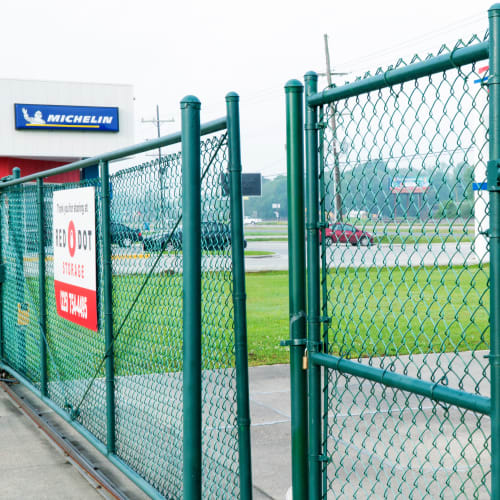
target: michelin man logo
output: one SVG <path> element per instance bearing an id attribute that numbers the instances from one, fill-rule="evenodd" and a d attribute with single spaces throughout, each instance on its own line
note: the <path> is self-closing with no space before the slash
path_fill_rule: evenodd
<path id="1" fill-rule="evenodd" d="M 22 108 L 22 110 L 23 116 L 27 123 L 34 124 L 46 124 L 46 122 L 43 118 L 42 112 L 40 110 L 36 111 L 33 117 L 29 116 L 26 108 Z"/>

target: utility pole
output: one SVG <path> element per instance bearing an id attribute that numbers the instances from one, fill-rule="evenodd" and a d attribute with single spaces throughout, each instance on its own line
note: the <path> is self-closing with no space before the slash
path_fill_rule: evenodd
<path id="1" fill-rule="evenodd" d="M 161 166 L 161 146 L 158 151 L 158 171 L 160 187 L 160 218 L 163 219 L 164 211 L 164 203 L 163 180 L 163 174 Z M 161 136 L 161 124 L 174 122 L 174 118 L 165 119 L 161 120 L 160 117 L 159 105 L 157 103 L 156 108 L 156 118 L 149 120 L 145 120 L 144 118 L 140 118 L 142 123 L 152 123 L 156 124 L 157 130 L 157 135 L 159 139 Z"/>
<path id="2" fill-rule="evenodd" d="M 334 178 L 335 200 L 335 215 L 337 221 L 343 221 L 341 193 L 341 182 L 337 147 L 335 135 L 336 128 L 335 115 L 335 108 L 333 104 L 329 104 L 330 112 L 330 124 L 332 132 L 332 138 L 334 162 Z M 326 61 L 326 75 L 329 88 L 332 86 L 332 75 L 342 75 L 346 73 L 331 73 L 330 55 L 329 52 L 328 35 L 324 34 L 325 53 Z"/>
<path id="3" fill-rule="evenodd" d="M 141 120 L 142 123 L 152 123 L 156 124 L 157 130 L 157 137 L 160 138 L 161 136 L 161 124 L 164 123 L 171 123 L 175 121 L 174 118 L 165 119 L 161 120 L 160 117 L 159 106 L 157 103 L 156 108 L 156 118 L 154 118 L 150 120 L 145 120 L 143 117 Z M 161 148 L 159 148 L 159 159 L 161 159 Z"/>

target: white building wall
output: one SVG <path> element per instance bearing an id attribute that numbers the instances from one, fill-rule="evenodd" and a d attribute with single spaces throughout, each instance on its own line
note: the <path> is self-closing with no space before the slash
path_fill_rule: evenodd
<path id="1" fill-rule="evenodd" d="M 134 143 L 134 117 L 133 86 L 127 85 L 26 80 L 0 79 L 0 156 L 49 159 L 64 159 L 88 157 L 130 145 Z M 119 108 L 119 132 L 63 130 L 15 130 L 14 103 L 79 106 L 102 106 Z"/>

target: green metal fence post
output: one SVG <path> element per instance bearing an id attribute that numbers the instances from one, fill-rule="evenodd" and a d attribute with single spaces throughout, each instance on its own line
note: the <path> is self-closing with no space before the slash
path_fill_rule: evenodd
<path id="1" fill-rule="evenodd" d="M 38 225 L 39 256 L 39 315 L 40 337 L 40 351 L 41 393 L 44 397 L 48 395 L 47 349 L 47 333 L 46 324 L 47 320 L 46 303 L 46 286 L 45 263 L 45 236 L 44 223 L 45 215 L 43 178 L 38 178 L 37 183 Z"/>
<path id="2" fill-rule="evenodd" d="M 495 4 L 489 10 L 490 46 L 490 57 L 488 85 L 489 91 L 489 158 L 487 176 L 487 182 L 490 198 L 490 281 L 490 353 L 491 389 L 491 498 L 495 500 L 500 499 L 500 4 Z"/>
<path id="3" fill-rule="evenodd" d="M 307 413 L 307 371 L 302 367 L 306 341 L 306 305 L 304 199 L 304 180 L 303 97 L 304 87 L 299 80 L 290 80 L 285 86 L 286 98 L 287 172 L 288 216 L 289 267 L 290 363 L 291 409 L 292 490 L 294 500 L 307 499 L 308 484 Z"/>
<path id="4" fill-rule="evenodd" d="M 320 300 L 319 230 L 319 194 L 318 181 L 319 177 L 318 160 L 318 109 L 306 105 L 306 188 L 307 210 L 307 293 L 308 313 L 307 317 L 308 331 L 308 339 L 307 346 L 309 355 L 319 351 L 321 343 Z M 320 499 L 322 490 L 321 475 L 321 431 L 322 427 L 321 416 L 321 367 L 309 362 L 308 372 L 309 418 L 309 499 Z M 317 74 L 310 72 L 305 75 L 306 101 L 308 96 L 317 92 Z"/>
<path id="5" fill-rule="evenodd" d="M 16 286 L 17 312 L 17 339 L 19 370 L 25 375 L 27 370 L 26 347 L 26 328 L 24 324 L 24 316 L 22 312 L 27 306 L 24 301 L 24 239 L 22 199 L 21 194 L 22 186 L 17 186 L 13 191 L 12 200 L 12 204 L 9 204 L 11 215 L 9 218 L 11 229 L 10 233 L 14 242 L 15 254 L 15 272 Z M 20 167 L 13 167 L 13 179 L 19 179 L 21 175 Z"/>
<path id="6" fill-rule="evenodd" d="M 107 449 L 108 453 L 115 453 L 115 440 L 116 436 L 115 429 L 115 396 L 114 363 L 114 345 L 113 322 L 112 287 L 111 237 L 110 224 L 110 195 L 109 166 L 107 161 L 100 161 L 101 189 L 102 246 L 103 264 L 103 286 L 104 318 L 105 347 L 106 357 L 105 367 L 106 377 L 107 430 Z"/>
<path id="7" fill-rule="evenodd" d="M 183 218 L 182 246 L 183 254 L 183 491 L 183 498 L 193 500 L 201 499 L 202 487 L 201 481 L 202 463 L 202 406 L 201 325 L 201 242 L 200 238 L 201 216 L 201 191 L 200 102 L 195 96 L 187 96 L 181 101 L 182 141 L 182 196 Z"/>
<path id="8" fill-rule="evenodd" d="M 249 390 L 247 337 L 246 304 L 243 234 L 243 218 L 241 180 L 240 121 L 239 120 L 239 96 L 235 93 L 229 93 L 226 97 L 228 124 L 229 168 L 230 180 L 231 212 L 231 227 L 233 282 L 234 321 L 235 337 L 235 356 L 237 399 L 237 410 L 239 454 L 240 494 L 241 500 L 252 500 L 252 479 L 251 456 Z"/>
<path id="9" fill-rule="evenodd" d="M 322 238 L 320 247 L 321 251 L 321 266 L 322 304 L 322 314 L 323 318 L 328 318 L 328 290 L 327 271 L 328 267 L 327 252 L 326 248 L 327 244 L 325 236 L 325 229 L 327 225 L 326 212 L 327 214 L 326 199 L 325 170 L 325 129 L 321 128 L 319 135 L 319 166 L 320 172 L 319 179 L 320 201 L 320 221 Z M 323 377 L 323 416 L 328 412 L 329 404 L 329 375 L 327 370 L 324 370 Z M 323 324 L 322 335 L 323 349 L 326 354 L 328 351 L 328 338 L 329 324 L 326 320 Z M 323 432 L 322 436 L 323 442 L 323 456 L 327 457 L 328 451 L 328 425 L 323 425 Z M 322 471 L 322 484 L 323 492 L 326 492 L 328 487 L 327 465 L 325 462 Z M 320 107 L 319 122 L 322 123 L 325 117 L 324 107 Z M 335 207 L 339 208 L 337 202 Z"/>

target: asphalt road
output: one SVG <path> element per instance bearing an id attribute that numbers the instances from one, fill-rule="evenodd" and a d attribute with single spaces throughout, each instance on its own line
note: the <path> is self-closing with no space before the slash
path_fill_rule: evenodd
<path id="1" fill-rule="evenodd" d="M 335 244 L 326 248 L 328 267 L 378 267 L 448 265 L 477 264 L 480 260 L 473 248 L 471 243 L 433 243 L 431 244 L 419 244 L 397 245 L 383 244 L 366 247 L 359 247 L 342 244 Z M 276 254 L 269 257 L 247 258 L 245 262 L 246 271 L 251 272 L 279 270 L 288 270 L 288 242 L 266 241 L 249 241 L 247 250 L 255 250 L 270 251 Z"/>
<path id="2" fill-rule="evenodd" d="M 466 243 L 398 244 L 381 244 L 368 247 L 359 247 L 342 244 L 334 244 L 326 249 L 327 264 L 329 268 L 362 267 L 391 267 L 477 264 L 481 259 L 474 250 L 472 242 Z M 263 256 L 250 256 L 245 259 L 245 271 L 252 272 L 288 270 L 288 241 L 248 241 L 247 250 L 266 251 L 274 254 Z M 145 253 L 140 245 L 136 244 L 127 249 L 113 246 L 112 266 L 114 274 L 147 274 L 157 259 L 158 253 Z M 161 256 L 155 268 L 156 273 L 173 273 L 182 272 L 182 256 L 178 254 L 168 254 Z M 202 259 L 202 271 L 231 270 L 231 259 L 223 255 L 204 255 Z M 37 255 L 25 255 L 25 275 L 37 277 L 38 269 Z M 46 271 L 49 276 L 53 273 L 52 256 L 48 256 Z M 488 256 L 481 260 L 486 263 Z"/>

